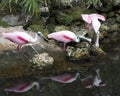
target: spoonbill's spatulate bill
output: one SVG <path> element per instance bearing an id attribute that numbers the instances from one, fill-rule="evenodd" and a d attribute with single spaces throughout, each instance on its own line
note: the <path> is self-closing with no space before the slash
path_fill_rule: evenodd
<path id="1" fill-rule="evenodd" d="M 61 31 L 55 32 L 48 34 L 48 38 L 51 38 L 64 43 L 64 48 L 65 50 L 66 43 L 73 41 L 77 42 L 81 41 L 79 39 L 75 34 L 75 33 L 72 32 L 67 30 L 63 30 Z"/>
<path id="2" fill-rule="evenodd" d="M 29 90 L 35 86 L 37 89 L 38 91 L 40 87 L 40 86 L 38 82 L 31 82 L 33 83 L 28 84 L 30 83 L 20 83 L 11 87 L 8 87 L 4 89 L 4 91 L 9 92 L 21 93 L 29 91 Z"/>

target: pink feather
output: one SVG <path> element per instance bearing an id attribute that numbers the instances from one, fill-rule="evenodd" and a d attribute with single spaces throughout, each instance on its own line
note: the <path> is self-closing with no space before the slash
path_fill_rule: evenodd
<path id="1" fill-rule="evenodd" d="M 90 15 L 86 14 L 81 14 L 82 18 L 85 22 L 89 24 L 92 23 L 92 19 L 91 19 Z"/>
<path id="2" fill-rule="evenodd" d="M 79 73 L 75 73 L 77 74 L 75 76 L 70 74 L 66 74 L 68 73 L 60 75 L 59 75 L 51 77 L 51 80 L 56 81 L 62 83 L 70 83 L 76 80 L 79 75 Z"/>
<path id="3" fill-rule="evenodd" d="M 39 85 L 38 82 L 34 82 L 30 83 L 20 83 L 11 87 L 8 87 L 3 90 L 7 92 L 12 92 L 21 93 L 25 92 L 29 90 L 33 87 L 36 86 L 37 88 L 38 89 L 39 89 Z"/>
<path id="4" fill-rule="evenodd" d="M 72 32 L 70 31 L 64 30 L 62 31 L 55 32 L 48 34 L 48 38 L 52 38 L 53 39 L 64 43 L 64 50 L 65 48 L 66 43 L 73 41 L 78 42 L 79 42 L 79 40 L 76 35 Z"/>

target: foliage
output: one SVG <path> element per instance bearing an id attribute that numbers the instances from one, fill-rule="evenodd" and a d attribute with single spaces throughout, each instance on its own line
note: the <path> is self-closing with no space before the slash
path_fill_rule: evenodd
<path id="1" fill-rule="evenodd" d="M 92 6 L 95 7 L 95 8 L 99 6 L 102 6 L 102 4 L 101 0 L 87 0 L 86 4 L 88 9 L 91 5 Z"/>
<path id="2" fill-rule="evenodd" d="M 37 15 L 39 13 L 39 9 L 38 2 L 37 0 L 2 0 L 2 3 L 1 3 L 3 6 L 3 8 L 8 9 L 9 9 L 10 12 L 17 13 L 21 13 L 19 12 L 24 13 L 22 12 L 27 13 L 31 13 L 33 15 Z"/>
<path id="3" fill-rule="evenodd" d="M 22 5 L 23 3 L 23 10 L 26 14 L 28 12 L 29 14 L 29 12 L 33 14 L 36 14 L 36 16 L 39 11 L 39 7 L 37 1 L 38 0 L 23 0 Z"/>

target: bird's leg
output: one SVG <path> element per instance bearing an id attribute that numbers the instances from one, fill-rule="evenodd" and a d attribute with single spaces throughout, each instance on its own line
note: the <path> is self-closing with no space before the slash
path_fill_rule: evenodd
<path id="1" fill-rule="evenodd" d="M 66 49 L 66 43 L 64 43 L 63 48 L 65 51 Z"/>
<path id="2" fill-rule="evenodd" d="M 19 45 L 18 44 L 17 49 L 20 55 L 21 51 L 22 53 L 21 45 Z"/>
<path id="3" fill-rule="evenodd" d="M 100 70 L 98 68 L 96 71 L 98 79 L 101 80 L 100 75 Z"/>
<path id="4" fill-rule="evenodd" d="M 39 54 L 37 50 L 31 45 L 33 44 L 30 44 L 31 48 L 38 54 Z"/>
<path id="5" fill-rule="evenodd" d="M 99 32 L 96 33 L 96 37 L 95 46 L 98 47 L 99 47 Z"/>
<path id="6" fill-rule="evenodd" d="M 20 44 L 19 46 L 18 44 L 17 49 L 19 53 L 18 52 L 19 58 L 19 60 L 22 60 L 23 59 L 22 54 L 22 49 Z"/>

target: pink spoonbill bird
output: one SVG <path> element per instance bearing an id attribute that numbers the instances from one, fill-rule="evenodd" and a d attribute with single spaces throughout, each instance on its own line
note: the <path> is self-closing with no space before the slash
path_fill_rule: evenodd
<path id="1" fill-rule="evenodd" d="M 72 32 L 67 30 L 63 30 L 61 31 L 55 32 L 48 34 L 48 38 L 51 38 L 64 43 L 64 48 L 65 50 L 66 43 L 73 41 L 78 42 L 81 40 L 75 35 L 76 34 Z"/>
<path id="2" fill-rule="evenodd" d="M 11 87 L 8 87 L 3 90 L 6 92 L 10 92 L 21 93 L 26 92 L 35 86 L 36 86 L 37 90 L 39 90 L 40 86 L 38 82 L 33 82 L 29 84 L 30 83 L 22 83 L 24 82 L 20 83 Z"/>
<path id="3" fill-rule="evenodd" d="M 99 31 L 101 24 L 99 20 L 97 19 L 103 20 L 101 21 L 105 21 L 105 17 L 103 15 L 95 14 L 88 14 L 90 15 L 86 14 L 81 14 L 82 18 L 87 24 L 87 26 L 91 29 L 92 27 L 95 32 L 96 36 L 95 46 L 98 47 L 99 47 L 99 36 L 100 32 Z"/>
<path id="4" fill-rule="evenodd" d="M 6 33 L 2 33 L 2 34 L 6 39 L 10 40 L 10 41 L 15 43 L 18 44 L 17 48 L 20 53 L 21 51 L 21 46 L 24 44 L 32 43 L 36 42 L 39 38 L 43 36 L 41 32 L 38 32 L 35 34 L 35 38 L 34 38 L 28 34 L 29 33 L 18 31 L 14 31 L 16 32 Z M 36 48 L 32 47 L 32 44 L 31 46 L 34 50 L 34 51 L 38 53 L 35 49 Z"/>
<path id="5" fill-rule="evenodd" d="M 81 79 L 81 81 L 82 85 L 86 88 L 90 88 L 97 87 L 106 86 L 106 84 L 101 80 L 99 72 L 99 69 L 96 70 L 97 75 L 94 77 L 91 75 L 85 78 Z"/>
<path id="6" fill-rule="evenodd" d="M 46 79 L 50 79 L 57 82 L 62 83 L 71 83 L 77 79 L 80 75 L 81 74 L 77 72 L 76 74 L 71 74 L 67 73 L 53 76 L 49 77 L 43 77 L 42 80 Z"/>
<path id="7" fill-rule="evenodd" d="M 94 79 L 93 86 L 98 87 L 102 86 L 106 86 L 106 85 L 102 80 L 100 77 L 100 72 L 99 74 L 100 70 L 98 68 L 96 71 L 97 74 Z"/>
<path id="8" fill-rule="evenodd" d="M 59 75 L 51 77 L 50 78 L 51 80 L 56 81 L 62 83 L 70 83 L 76 80 L 80 74 L 78 73 L 74 74 L 76 75 L 73 75 L 66 73 L 64 74 Z"/>
<path id="9" fill-rule="evenodd" d="M 81 81 L 82 85 L 86 88 L 92 88 L 93 86 L 93 76 L 89 75 L 91 76 L 87 76 L 86 78 L 81 79 Z"/>

